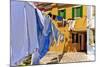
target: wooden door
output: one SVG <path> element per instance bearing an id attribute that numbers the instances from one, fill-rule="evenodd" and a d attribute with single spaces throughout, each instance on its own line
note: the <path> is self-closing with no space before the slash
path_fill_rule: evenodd
<path id="1" fill-rule="evenodd" d="M 80 33 L 79 38 L 80 50 L 80 51 L 85 52 L 87 51 L 87 36 L 85 31 L 84 33 Z"/>

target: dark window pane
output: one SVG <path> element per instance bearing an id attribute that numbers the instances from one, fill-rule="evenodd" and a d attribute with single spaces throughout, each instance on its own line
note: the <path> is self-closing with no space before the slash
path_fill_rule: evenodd
<path id="1" fill-rule="evenodd" d="M 73 7 L 72 10 L 72 18 L 78 17 L 82 17 L 83 13 L 83 6 L 79 6 L 81 7 Z"/>
<path id="2" fill-rule="evenodd" d="M 74 33 L 72 33 L 72 43 L 74 43 Z"/>
<path id="3" fill-rule="evenodd" d="M 78 43 L 78 34 L 76 34 L 76 43 Z"/>
<path id="4" fill-rule="evenodd" d="M 73 7 L 72 9 L 72 18 L 74 18 L 74 13 L 75 9 Z"/>

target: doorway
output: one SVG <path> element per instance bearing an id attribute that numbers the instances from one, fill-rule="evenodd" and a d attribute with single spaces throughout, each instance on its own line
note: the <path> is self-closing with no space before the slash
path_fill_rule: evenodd
<path id="1" fill-rule="evenodd" d="M 80 51 L 83 52 L 87 52 L 87 36 L 86 32 L 83 32 L 79 33 L 79 39 Z"/>
<path id="2" fill-rule="evenodd" d="M 87 33 L 85 32 L 73 32 L 72 35 L 72 48 L 74 48 L 78 51 L 76 52 L 87 52 Z"/>

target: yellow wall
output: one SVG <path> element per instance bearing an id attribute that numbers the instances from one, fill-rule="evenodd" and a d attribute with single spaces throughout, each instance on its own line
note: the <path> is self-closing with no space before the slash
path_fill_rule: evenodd
<path id="1" fill-rule="evenodd" d="M 87 17 L 86 19 L 87 14 L 87 10 L 86 6 L 83 6 L 83 17 L 79 18 L 76 18 L 75 31 L 85 31 L 86 30 L 87 22 Z"/>
<path id="2" fill-rule="evenodd" d="M 87 16 L 87 6 L 83 6 L 83 17 Z"/>
<path id="3" fill-rule="evenodd" d="M 63 43 L 59 42 L 57 47 L 57 44 L 54 44 L 54 45 L 50 47 L 50 51 L 62 52 L 64 48 L 65 51 L 69 51 L 70 50 L 69 46 L 73 43 L 71 43 L 69 38 L 70 36 L 71 35 L 69 30 L 68 29 L 68 25 L 65 26 L 67 27 L 60 27 L 62 28 L 57 27 L 57 23 L 54 23 L 58 29 L 58 30 L 62 32 L 60 33 L 63 33 L 65 38 L 64 37 L 64 42 Z M 74 19 L 76 20 L 75 27 L 75 31 L 86 31 L 86 23 L 87 25 L 86 18 L 87 13 L 86 10 L 87 12 L 86 8 L 87 10 L 86 6 L 83 6 L 83 17 Z M 66 19 L 72 18 L 72 6 L 68 7 L 66 7 Z M 58 15 L 58 9 L 59 8 L 56 7 L 52 8 L 52 12 L 51 10 L 52 14 L 57 15 Z M 71 50 L 74 50 L 74 48 L 71 48 Z M 65 49 L 64 47 L 65 45 Z M 71 45 L 71 47 L 72 47 L 72 46 Z"/>
<path id="4" fill-rule="evenodd" d="M 67 19 L 72 18 L 72 7 L 66 7 L 66 17 Z"/>
<path id="5" fill-rule="evenodd" d="M 51 9 L 51 13 L 54 15 L 58 15 L 58 8 L 56 6 Z"/>

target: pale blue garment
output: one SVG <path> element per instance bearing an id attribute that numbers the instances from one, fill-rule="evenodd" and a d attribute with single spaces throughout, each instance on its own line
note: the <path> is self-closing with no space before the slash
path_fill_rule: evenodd
<path id="1" fill-rule="evenodd" d="M 18 2 L 12 1 L 11 4 L 11 30 L 10 28 L 11 32 L 10 30 L 11 34 L 10 32 L 11 38 L 11 65 L 15 65 L 15 63 L 24 57 L 28 55 L 28 44 L 27 29 L 27 24 L 26 24 L 24 11 L 25 3 L 23 2 Z"/>
<path id="2" fill-rule="evenodd" d="M 39 64 L 40 56 L 38 50 L 36 53 L 35 49 L 38 48 L 39 49 L 38 37 L 37 32 L 38 28 L 37 30 L 37 23 L 38 25 L 37 20 L 39 18 L 36 17 L 35 8 L 32 7 L 34 6 L 29 5 L 27 6 L 26 7 L 27 20 L 28 18 L 27 22 L 28 20 L 28 27 L 29 31 L 28 29 L 29 37 L 29 50 L 28 50 L 31 55 L 32 53 L 32 57 L 31 61 L 32 59 L 32 64 Z"/>
<path id="3" fill-rule="evenodd" d="M 16 65 L 17 62 L 22 59 L 26 56 L 28 56 L 31 52 L 32 54 L 35 48 L 39 48 L 38 44 L 37 35 L 37 27 L 36 23 L 37 24 L 36 20 L 36 16 L 34 11 L 34 7 L 33 9 L 29 4 L 25 2 L 11 1 L 11 65 Z"/>
<path id="4" fill-rule="evenodd" d="M 44 25 L 43 34 L 46 36 L 48 36 L 48 33 L 51 32 L 52 29 L 51 28 L 52 21 L 50 17 L 48 15 L 44 17 Z"/>
<path id="5" fill-rule="evenodd" d="M 38 51 L 34 51 L 34 53 L 32 53 L 31 64 L 31 65 L 38 64 L 39 64 L 40 59 L 40 55 Z"/>
<path id="6" fill-rule="evenodd" d="M 27 25 L 28 29 L 29 42 L 29 51 L 31 55 L 33 53 L 33 49 L 38 48 L 39 48 L 38 38 L 37 31 L 37 23 L 35 10 L 31 5 L 27 4 L 26 7 L 26 14 L 27 18 L 26 16 L 27 20 L 28 24 L 27 23 L 28 27 Z"/>
<path id="7" fill-rule="evenodd" d="M 58 30 L 52 22 L 52 30 L 53 36 L 57 43 L 58 40 L 59 32 Z"/>

